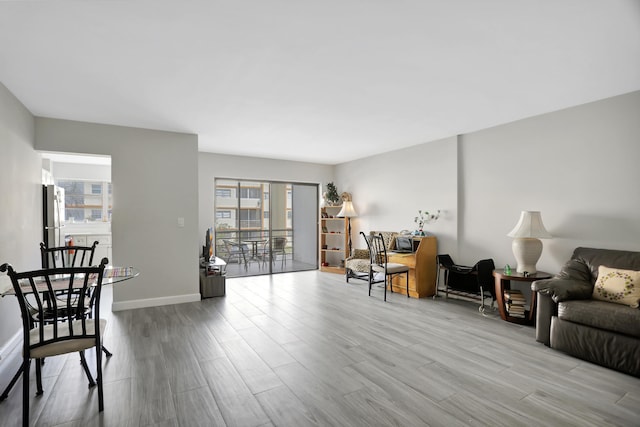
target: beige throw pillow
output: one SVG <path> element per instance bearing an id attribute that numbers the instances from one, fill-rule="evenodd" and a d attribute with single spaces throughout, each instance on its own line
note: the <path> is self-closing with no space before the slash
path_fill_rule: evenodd
<path id="1" fill-rule="evenodd" d="M 595 284 L 592 297 L 596 299 L 621 304 L 627 305 L 634 308 L 638 308 L 640 299 L 640 271 L 627 270 L 611 268 L 604 266 L 599 266 L 598 277 Z"/>

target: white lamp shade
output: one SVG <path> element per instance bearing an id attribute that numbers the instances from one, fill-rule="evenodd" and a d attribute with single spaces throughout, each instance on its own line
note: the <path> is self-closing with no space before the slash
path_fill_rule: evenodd
<path id="1" fill-rule="evenodd" d="M 349 218 L 358 216 L 353 206 L 352 201 L 344 201 L 342 207 L 340 211 L 337 215 L 337 217 L 347 217 Z"/>
<path id="2" fill-rule="evenodd" d="M 517 238 L 552 238 L 551 234 L 546 230 L 543 224 L 540 212 L 538 211 L 522 211 L 518 222 L 514 228 L 509 232 L 507 236 Z"/>

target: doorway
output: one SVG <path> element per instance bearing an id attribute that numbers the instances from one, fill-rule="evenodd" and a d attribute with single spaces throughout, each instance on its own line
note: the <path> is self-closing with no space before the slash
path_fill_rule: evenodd
<path id="1" fill-rule="evenodd" d="M 319 193 L 317 184 L 227 179 L 217 178 L 215 182 L 215 254 L 227 262 L 227 277 L 238 277 L 318 269 L 318 251 L 317 230 Z"/>
<path id="2" fill-rule="evenodd" d="M 98 262 L 105 257 L 109 260 L 109 264 L 113 263 L 111 224 L 113 201 L 111 177 L 111 156 L 85 155 L 67 153 L 41 152 L 43 160 L 42 177 L 42 185 L 54 188 L 60 197 L 57 201 L 57 224 L 52 225 L 59 230 L 54 241 L 46 243 L 51 246 L 60 246 L 69 245 L 90 246 L 94 241 L 98 242 L 94 255 L 94 261 Z M 47 206 L 43 206 L 43 224 L 47 229 L 52 227 L 44 218 L 53 217 L 47 211 Z M 44 237 L 43 241 L 50 240 Z"/>

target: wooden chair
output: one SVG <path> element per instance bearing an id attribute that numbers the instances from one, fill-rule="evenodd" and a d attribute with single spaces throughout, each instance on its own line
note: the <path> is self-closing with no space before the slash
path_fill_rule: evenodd
<path id="1" fill-rule="evenodd" d="M 388 263 L 386 244 L 382 234 L 366 236 L 362 231 L 360 233 L 367 243 L 370 259 L 369 282 L 369 296 L 371 296 L 371 289 L 374 282 L 374 277 L 375 273 L 382 273 L 384 276 L 384 301 L 386 301 L 387 291 L 387 285 L 393 294 L 392 281 L 395 275 L 406 274 L 406 290 L 407 298 L 409 298 L 409 273 L 410 269 L 407 265 L 396 263 Z"/>
<path id="2" fill-rule="evenodd" d="M 107 322 L 99 317 L 102 275 L 108 260 L 104 257 L 100 266 L 53 268 L 22 272 L 17 272 L 8 264 L 1 264 L 0 272 L 6 272 L 11 280 L 14 292 L 19 304 L 23 325 L 23 359 L 21 370 L 23 381 L 23 426 L 29 426 L 29 382 L 31 360 L 35 359 L 37 395 L 43 394 L 40 359 L 75 352 L 81 353 L 82 365 L 91 385 L 98 385 L 98 395 L 99 411 L 103 411 L 104 407 L 102 380 L 102 336 Z M 95 347 L 96 369 L 97 369 L 95 383 L 84 357 L 84 351 Z M 84 311 L 77 308 L 86 306 L 85 298 L 90 294 L 89 288 L 94 288 L 94 300 L 92 317 L 86 316 Z M 66 302 L 52 296 L 58 291 L 64 291 L 67 296 Z M 72 303 L 72 295 L 78 295 L 79 301 Z M 32 323 L 35 318 L 37 327 Z"/>

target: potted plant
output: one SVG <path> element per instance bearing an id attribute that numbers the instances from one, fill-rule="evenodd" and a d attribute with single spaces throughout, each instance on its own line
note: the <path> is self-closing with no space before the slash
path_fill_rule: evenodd
<path id="1" fill-rule="evenodd" d="M 339 204 L 340 198 L 336 186 L 332 183 L 334 182 L 329 182 L 327 185 L 326 200 L 333 206 L 335 206 Z"/>

